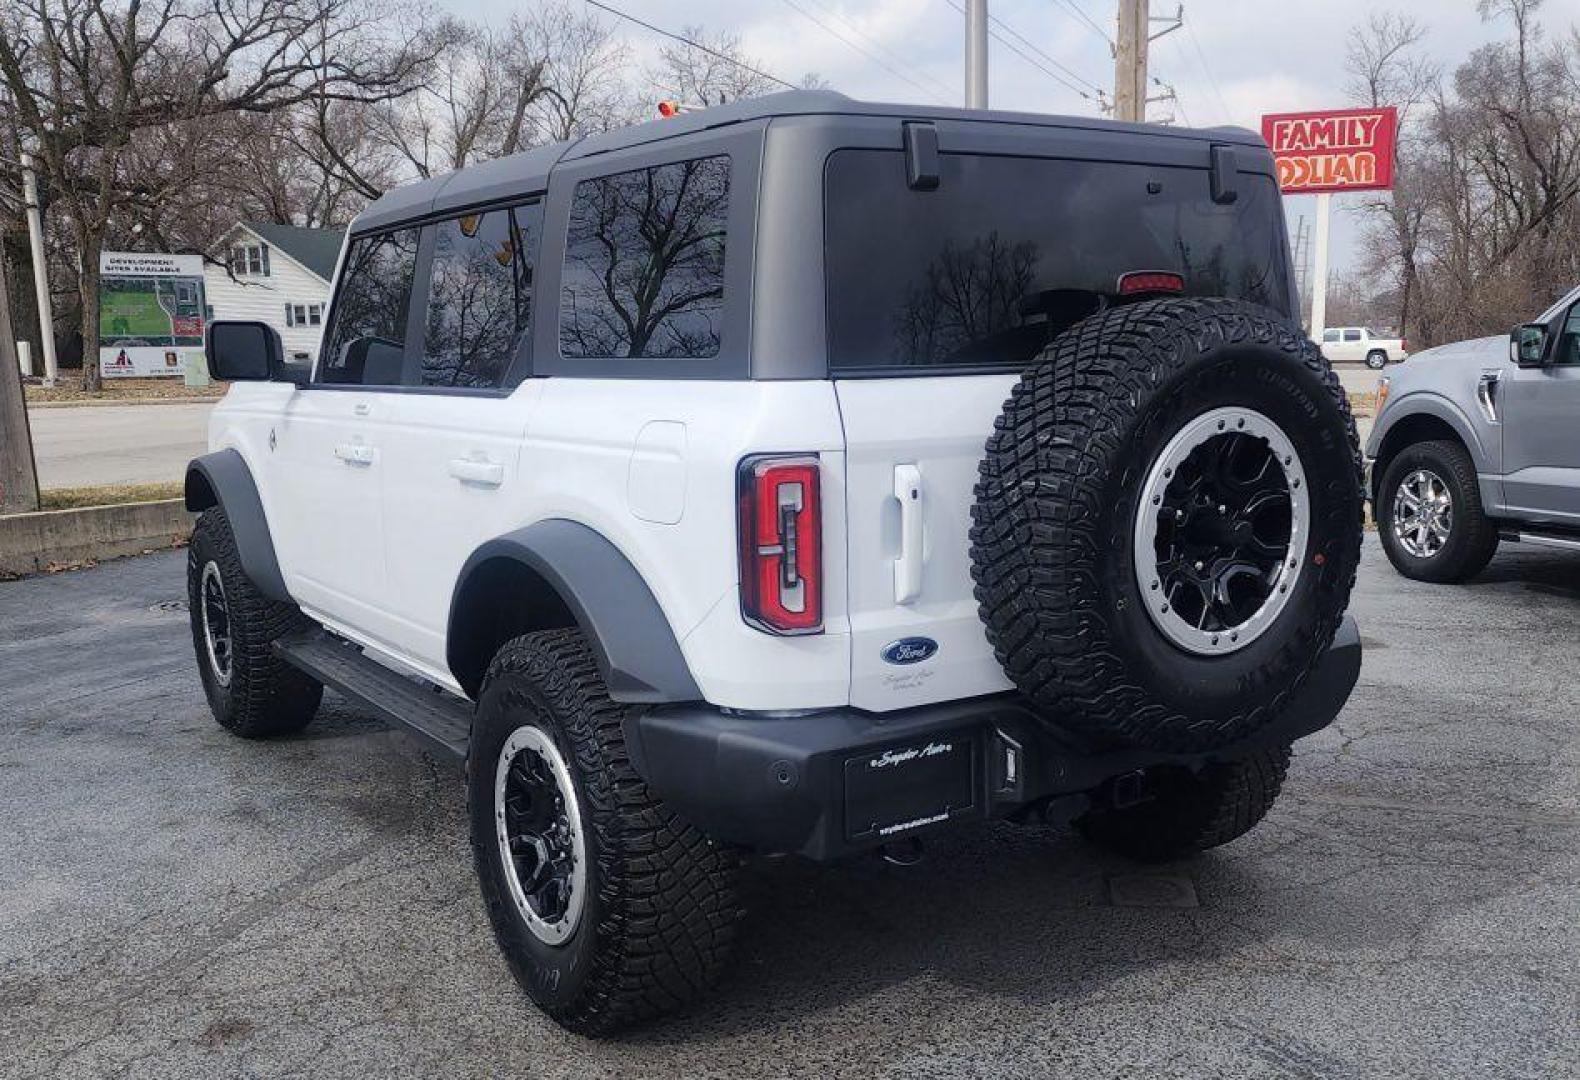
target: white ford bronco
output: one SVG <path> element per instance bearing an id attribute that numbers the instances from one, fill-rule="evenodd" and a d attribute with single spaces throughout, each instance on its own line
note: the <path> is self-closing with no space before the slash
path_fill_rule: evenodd
<path id="1" fill-rule="evenodd" d="M 185 499 L 199 517 L 188 560 L 193 636 L 205 691 L 219 723 L 245 738 L 284 736 L 310 722 L 326 686 L 464 760 L 476 870 L 498 941 L 527 994 L 566 1028 L 595 1035 L 682 1006 L 725 964 L 739 918 L 738 875 L 751 852 L 830 859 L 870 850 L 906 860 L 932 831 L 995 818 L 1072 821 L 1091 840 L 1136 858 L 1169 858 L 1233 840 L 1260 821 L 1280 788 L 1292 743 L 1332 721 L 1358 677 L 1361 643 L 1345 611 L 1359 560 L 1363 488 L 1353 422 L 1329 365 L 1298 329 L 1287 240 L 1271 155 L 1252 133 L 864 104 L 826 93 L 796 91 L 535 150 L 388 193 L 349 227 L 321 352 L 311 367 L 285 363 L 277 335 L 261 323 L 213 323 L 206 343 L 212 372 L 236 383 L 211 419 L 211 452 L 191 463 Z"/>

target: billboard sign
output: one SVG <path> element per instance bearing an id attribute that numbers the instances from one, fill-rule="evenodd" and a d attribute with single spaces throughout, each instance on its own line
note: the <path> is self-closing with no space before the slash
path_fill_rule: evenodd
<path id="1" fill-rule="evenodd" d="M 100 370 L 105 378 L 162 376 L 183 377 L 189 357 L 202 357 L 206 306 L 202 255 L 179 255 L 103 252 L 100 261 Z"/>
<path id="2" fill-rule="evenodd" d="M 1263 136 L 1274 154 L 1280 188 L 1287 194 L 1298 194 L 1386 189 L 1392 188 L 1398 113 L 1392 106 L 1380 108 L 1265 115 L 1262 124 Z"/>

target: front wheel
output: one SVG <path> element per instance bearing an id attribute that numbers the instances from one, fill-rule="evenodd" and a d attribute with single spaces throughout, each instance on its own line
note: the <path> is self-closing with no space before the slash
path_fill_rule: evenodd
<path id="1" fill-rule="evenodd" d="M 243 569 L 229 521 L 219 507 L 204 510 L 194 530 L 188 552 L 188 603 L 195 653 L 204 690 L 215 719 L 230 732 L 249 739 L 291 734 L 312 721 L 321 701 L 323 686 L 276 656 L 272 644 L 280 637 L 313 625 L 295 606 L 260 594 Z"/>
<path id="2" fill-rule="evenodd" d="M 490 666 L 479 697 L 467 767 L 471 840 L 482 893 L 497 940 L 520 986 L 552 1019 L 576 1033 L 598 1036 L 683 1007 L 711 984 L 728 958 L 740 913 L 736 892 L 740 858 L 681 820 L 653 796 L 631 764 L 622 726 L 632 710 L 609 698 L 586 640 L 578 630 L 552 630 L 521 636 L 503 646 Z"/>
<path id="3" fill-rule="evenodd" d="M 1366 366 L 1373 370 L 1381 370 L 1387 365 L 1387 353 L 1377 350 L 1367 354 L 1365 361 Z"/>
<path id="4" fill-rule="evenodd" d="M 1410 445 L 1396 455 L 1385 470 L 1378 488 L 1379 505 L 1375 508 L 1380 539 L 1390 561 L 1400 574 L 1416 580 L 1441 583 L 1461 583 L 1482 571 L 1499 546 L 1496 526 L 1483 512 L 1474 461 L 1460 444 L 1445 439 Z"/>

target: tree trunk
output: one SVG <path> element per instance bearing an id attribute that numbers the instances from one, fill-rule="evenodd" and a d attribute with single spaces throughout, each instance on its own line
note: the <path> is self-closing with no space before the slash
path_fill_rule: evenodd
<path id="1" fill-rule="evenodd" d="M 40 507 L 34 455 L 10 316 L 4 257 L 0 253 L 0 514 L 36 511 Z"/>
<path id="2" fill-rule="evenodd" d="M 79 249 L 81 261 L 79 284 L 83 345 L 82 389 L 95 393 L 101 389 L 102 383 L 99 357 L 100 335 L 100 257 L 102 246 L 102 235 L 79 229 Z"/>

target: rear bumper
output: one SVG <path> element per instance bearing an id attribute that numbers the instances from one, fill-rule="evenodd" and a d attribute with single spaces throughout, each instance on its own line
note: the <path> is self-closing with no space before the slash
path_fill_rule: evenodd
<path id="1" fill-rule="evenodd" d="M 1298 697 L 1273 724 L 1243 741 L 1207 753 L 1177 754 L 1084 746 L 1042 722 L 1012 693 L 882 714 L 844 708 L 797 717 L 733 716 L 705 703 L 657 706 L 627 721 L 627 739 L 637 770 L 656 794 L 711 837 L 767 853 L 793 853 L 822 860 L 918 834 L 955 822 L 1002 817 L 1037 802 L 1068 795 L 1081 805 L 1110 781 L 1167 764 L 1198 768 L 1211 761 L 1235 759 L 1256 750 L 1284 746 L 1329 725 L 1343 707 L 1359 675 L 1362 651 L 1356 623 L 1346 616 L 1329 650 Z"/>

